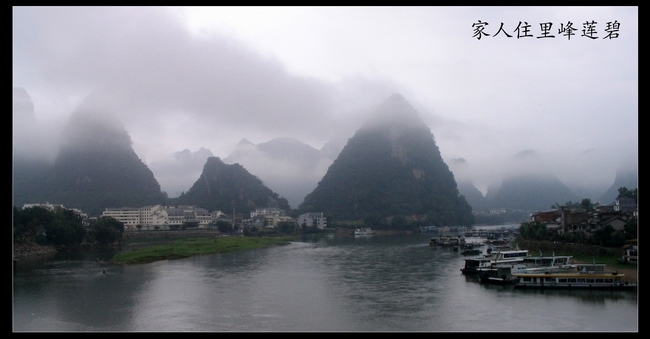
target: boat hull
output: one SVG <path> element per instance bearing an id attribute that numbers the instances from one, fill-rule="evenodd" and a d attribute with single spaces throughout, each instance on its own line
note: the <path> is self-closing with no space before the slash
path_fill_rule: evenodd
<path id="1" fill-rule="evenodd" d="M 514 288 L 519 289 L 593 289 L 616 290 L 636 290 L 637 286 L 636 284 L 623 284 L 625 283 L 617 284 L 562 284 L 550 285 L 540 284 L 520 283 L 516 283 Z"/>

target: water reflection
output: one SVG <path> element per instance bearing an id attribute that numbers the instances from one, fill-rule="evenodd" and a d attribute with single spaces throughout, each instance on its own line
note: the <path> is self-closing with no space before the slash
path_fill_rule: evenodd
<path id="1" fill-rule="evenodd" d="M 139 265 L 110 265 L 104 275 L 101 269 L 108 254 L 93 253 L 83 257 L 59 257 L 35 260 L 31 265 L 18 265 L 14 272 L 14 329 L 18 331 L 497 331 L 637 331 L 637 301 L 635 292 L 617 291 L 544 290 L 513 290 L 511 286 L 480 284 L 476 276 L 460 274 L 465 257 L 448 249 L 428 246 L 428 236 L 410 236 L 328 239 L 314 237 L 304 242 L 252 251 L 210 255 Z"/>

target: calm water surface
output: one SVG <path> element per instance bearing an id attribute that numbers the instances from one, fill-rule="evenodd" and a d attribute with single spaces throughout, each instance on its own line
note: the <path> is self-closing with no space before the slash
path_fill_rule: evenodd
<path id="1" fill-rule="evenodd" d="M 463 256 L 449 249 L 428 246 L 429 235 L 419 235 L 338 239 L 310 239 L 289 245 L 235 253 L 209 255 L 140 265 L 107 265 L 93 255 L 27 260 L 17 264 L 14 270 L 13 331 L 334 331 L 460 331 L 483 332 L 540 331 L 638 331 L 638 292 L 622 291 L 556 291 L 514 290 L 510 287 L 480 284 L 475 278 L 462 275 Z"/>

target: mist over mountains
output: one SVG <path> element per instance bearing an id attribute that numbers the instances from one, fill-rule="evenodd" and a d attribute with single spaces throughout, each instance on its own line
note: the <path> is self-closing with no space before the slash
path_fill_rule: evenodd
<path id="1" fill-rule="evenodd" d="M 294 138 L 284 137 L 274 139 L 264 143 L 254 144 L 244 138 L 229 156 L 222 160 L 228 164 L 240 164 L 263 181 L 264 184 L 287 199 L 290 205 L 295 208 L 302 202 L 305 196 L 313 190 L 324 175 L 332 162 L 327 153 L 316 149 Z"/>
<path id="2" fill-rule="evenodd" d="M 227 212 L 236 211 L 246 216 L 257 208 L 269 207 L 278 208 L 286 211 L 290 209 L 288 202 L 263 184 L 261 180 L 252 175 L 242 166 L 238 164 L 227 165 L 219 157 L 208 157 L 200 176 L 188 191 L 173 200 L 179 204 L 200 206 L 211 211 L 219 210 Z"/>
<path id="3" fill-rule="evenodd" d="M 436 140 L 413 109 L 403 109 L 389 105 L 383 106 L 352 138 L 334 139 L 319 150 L 293 137 L 280 137 L 256 144 L 244 139 L 221 162 L 225 165 L 238 165 L 270 191 L 271 200 L 284 207 L 283 198 L 291 208 L 297 208 L 309 194 L 315 191 L 328 172 L 344 166 L 335 162 L 364 159 L 375 166 L 368 168 L 351 166 L 348 174 L 351 183 L 374 179 L 377 185 L 369 196 L 384 196 L 383 207 L 408 213 L 415 212 L 402 203 L 395 203 L 383 193 L 391 190 L 386 184 L 403 177 L 398 168 L 425 154 L 424 162 L 440 157 L 439 167 L 449 178 L 443 173 L 437 180 L 455 181 L 455 188 L 475 211 L 501 207 L 537 210 L 549 208 L 552 204 L 589 198 L 602 204 L 610 204 L 616 197 L 619 187 L 637 188 L 638 174 L 636 158 L 620 165 L 613 183 L 608 187 L 590 186 L 584 183 L 562 182 L 554 173 L 558 168 L 544 165 L 540 155 L 533 150 L 524 150 L 513 156 L 512 170 L 483 192 L 476 187 L 468 170 L 473 164 L 461 158 L 442 161 L 441 151 L 420 149 L 416 142 L 412 151 L 395 140 L 407 140 L 397 127 L 428 132 L 424 137 Z M 40 122 L 34 113 L 34 106 L 28 93 L 23 88 L 14 88 L 13 113 L 13 204 L 19 207 L 26 203 L 46 202 L 59 203 L 97 215 L 106 207 L 137 206 L 168 202 L 165 193 L 174 198 L 189 191 L 205 173 L 205 166 L 213 156 L 208 144 L 193 152 L 187 149 L 147 164 L 135 154 L 127 128 L 109 110 L 89 99 L 61 126 Z M 403 184 L 387 195 L 417 195 L 417 189 Z M 365 131 L 383 129 L 383 139 L 372 138 Z M 388 102 L 406 101 L 400 96 L 391 98 Z M 376 172 L 387 169 L 395 171 L 390 174 Z M 344 148 L 357 150 L 352 151 L 341 152 Z M 303 207 L 315 205 L 308 201 Z M 411 173 L 420 172 L 411 167 Z M 379 160 L 386 156 L 392 160 Z M 413 132 L 413 138 L 421 132 Z M 408 203 L 417 206 L 422 203 Z M 353 138 L 359 139 L 350 144 Z"/>
<path id="4" fill-rule="evenodd" d="M 443 160 L 430 130 L 422 121 L 413 107 L 400 94 L 395 94 L 379 106 L 375 114 L 350 139 L 314 191 L 309 194 L 299 208 L 300 211 L 321 211 L 337 220 L 385 220 L 396 216 L 425 218 L 431 224 L 471 225 L 474 219 L 471 213 L 471 208 L 459 193 L 453 175 Z"/>
<path id="5" fill-rule="evenodd" d="M 130 136 L 119 120 L 109 112 L 95 110 L 93 104 L 81 106 L 71 117 L 64 128 L 58 153 L 53 163 L 39 161 L 32 158 L 14 157 L 14 184 L 14 206 L 21 206 L 25 203 L 60 203 L 71 208 L 77 208 L 91 215 L 97 216 L 109 207 L 143 206 L 164 203 L 166 197 L 161 191 L 160 186 L 148 166 L 141 161 L 133 149 Z"/>
<path id="6" fill-rule="evenodd" d="M 168 157 L 149 163 L 149 167 L 155 175 L 161 186 L 162 190 L 166 192 L 168 196 L 173 198 L 188 190 L 194 182 L 201 174 L 203 168 L 208 158 L 214 156 L 212 152 L 208 149 L 202 147 L 193 153 L 188 149 L 170 154 Z"/>

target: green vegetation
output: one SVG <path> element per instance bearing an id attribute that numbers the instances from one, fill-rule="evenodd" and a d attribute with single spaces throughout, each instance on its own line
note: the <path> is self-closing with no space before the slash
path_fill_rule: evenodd
<path id="1" fill-rule="evenodd" d="M 41 245 L 54 245 L 58 251 L 67 251 L 80 249 L 84 240 L 91 244 L 96 243 L 103 247 L 121 243 L 125 224 L 111 217 L 102 217 L 87 229 L 83 225 L 82 218 L 72 210 L 58 207 L 51 211 L 42 207 L 36 206 L 21 210 L 13 206 L 13 230 L 14 242 L 19 244 L 34 243 Z"/>
<path id="2" fill-rule="evenodd" d="M 124 230 L 124 224 L 121 222 L 111 217 L 102 217 L 92 225 L 90 235 L 101 247 L 105 247 L 111 245 L 115 243 L 121 244 L 121 242 Z"/>
<path id="3" fill-rule="evenodd" d="M 14 242 L 19 243 L 36 243 L 42 245 L 53 245 L 59 250 L 71 250 L 79 248 L 86 234 L 81 217 L 71 210 L 60 208 L 50 211 L 41 207 L 33 207 L 22 210 L 13 207 L 13 230 Z"/>
<path id="4" fill-rule="evenodd" d="M 148 263 L 161 260 L 179 259 L 192 256 L 254 249 L 266 247 L 270 245 L 281 245 L 288 244 L 290 238 L 284 237 L 221 237 L 217 238 L 191 238 L 178 240 L 168 245 L 159 245 L 141 248 L 128 252 L 121 253 L 115 256 L 112 260 L 113 263 L 124 264 L 137 264 Z"/>
<path id="5" fill-rule="evenodd" d="M 635 199 L 637 202 L 638 188 L 631 190 L 627 189 L 627 187 L 620 187 L 618 190 L 619 193 L 618 197 L 626 197 Z"/>
<path id="6" fill-rule="evenodd" d="M 587 245 L 593 245 L 614 248 L 619 248 L 625 245 L 626 241 L 637 238 L 636 226 L 638 221 L 634 218 L 625 225 L 623 230 L 616 230 L 610 225 L 606 225 L 597 229 L 590 233 L 580 232 L 568 232 L 561 234 L 554 230 L 547 229 L 546 223 L 536 222 L 522 222 L 519 228 L 521 238 L 525 240 L 544 240 L 562 243 L 569 243 Z"/>

